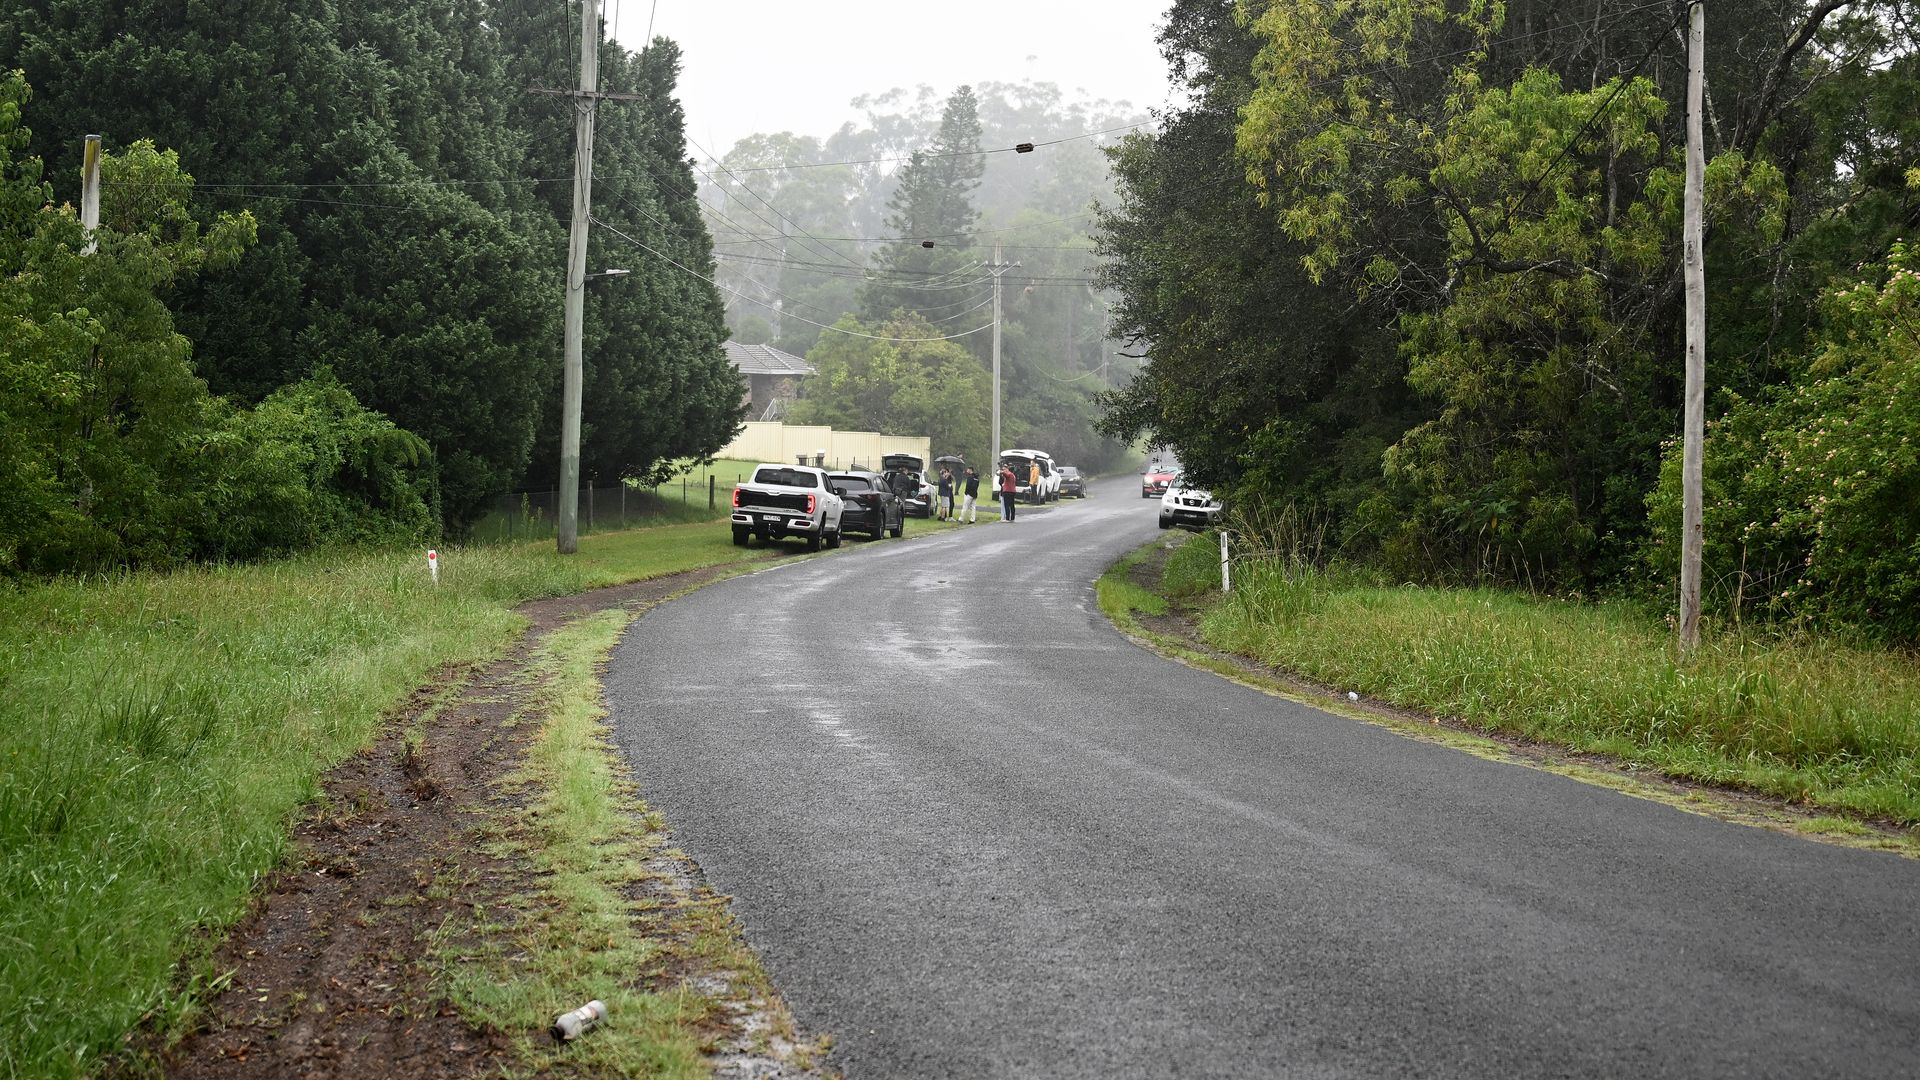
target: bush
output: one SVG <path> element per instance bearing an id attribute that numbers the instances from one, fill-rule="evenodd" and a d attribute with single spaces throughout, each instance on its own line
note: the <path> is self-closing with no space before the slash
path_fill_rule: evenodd
<path id="1" fill-rule="evenodd" d="M 1734 611 L 1749 604 L 1767 615 L 1852 626 L 1880 639 L 1920 641 L 1920 350 L 1920 272 L 1920 253 L 1897 244 L 1883 279 L 1836 289 L 1823 299 L 1826 323 L 1802 380 L 1761 401 L 1735 398 L 1724 416 L 1708 428 L 1704 460 L 1705 548 L 1702 571 L 1713 607 Z M 1648 561 L 1670 580 L 1677 568 L 1681 515 L 1680 450 L 1676 444 L 1665 457 L 1659 488 L 1648 499 L 1655 529 Z"/>
<path id="2" fill-rule="evenodd" d="M 420 540 L 435 530 L 430 451 L 423 440 L 366 408 L 325 369 L 309 379 L 281 388 L 252 410 L 233 413 L 209 442 L 222 460 L 221 474 L 212 478 L 198 554 L 203 557 L 250 558 L 325 544 L 372 544 Z"/>

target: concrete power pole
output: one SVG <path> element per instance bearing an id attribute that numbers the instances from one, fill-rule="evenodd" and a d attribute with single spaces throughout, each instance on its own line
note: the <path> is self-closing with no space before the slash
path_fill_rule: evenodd
<path id="1" fill-rule="evenodd" d="M 999 453 L 1006 448 L 1001 445 L 1002 432 L 1001 409 L 1001 276 L 1006 270 L 1019 266 L 1019 262 L 1003 263 L 1000 243 L 995 242 L 992 261 L 987 267 L 993 278 L 992 394 L 992 424 L 990 452 L 997 463 Z"/>
<path id="2" fill-rule="evenodd" d="M 579 452 L 583 383 L 583 324 L 588 232 L 590 210 L 595 109 L 597 105 L 597 61 L 599 41 L 600 0 L 583 0 L 579 66 L 579 93 L 574 98 L 576 117 L 575 179 L 566 292 L 564 302 L 564 353 L 561 452 L 556 543 L 559 554 L 575 554 L 578 543 Z"/>
<path id="3" fill-rule="evenodd" d="M 1685 312 L 1685 379 L 1683 425 L 1683 527 L 1680 575 L 1680 645 L 1689 652 L 1698 646 L 1701 599 L 1703 536 L 1703 457 L 1706 327 L 1706 293 L 1703 238 L 1703 190 L 1704 156 L 1701 114 L 1704 76 L 1704 0 L 1693 0 L 1690 6 L 1683 238 Z"/>

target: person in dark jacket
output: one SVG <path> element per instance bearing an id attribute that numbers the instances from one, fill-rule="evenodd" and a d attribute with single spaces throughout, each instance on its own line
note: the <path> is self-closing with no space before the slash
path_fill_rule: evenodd
<path id="1" fill-rule="evenodd" d="M 977 519 L 977 497 L 979 489 L 980 478 L 975 469 L 969 465 L 966 470 L 963 488 L 964 499 L 959 516 L 968 523 L 975 523 Z"/>
<path id="2" fill-rule="evenodd" d="M 951 519 L 954 515 L 954 496 L 955 480 L 950 470 L 942 465 L 939 477 L 938 490 L 939 517 L 943 520 Z"/>
<path id="3" fill-rule="evenodd" d="M 1017 490 L 1017 479 L 1011 468 L 1003 463 L 999 472 L 999 486 L 998 493 L 1003 505 L 1003 520 L 1008 523 L 1015 522 L 1015 502 Z"/>

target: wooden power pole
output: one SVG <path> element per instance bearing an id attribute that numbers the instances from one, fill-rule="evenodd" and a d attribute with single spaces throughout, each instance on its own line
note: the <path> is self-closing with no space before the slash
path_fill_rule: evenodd
<path id="1" fill-rule="evenodd" d="M 597 65 L 600 30 L 600 0 L 582 0 L 578 95 L 573 97 L 576 117 L 575 178 L 564 311 L 563 384 L 560 470 L 556 543 L 559 554 L 575 554 L 578 543 L 579 452 L 583 382 L 583 324 L 589 215 L 590 211 L 595 110 L 597 105 Z"/>
<path id="2" fill-rule="evenodd" d="M 997 468 L 998 455 L 1004 448 L 1001 444 L 1002 433 L 1001 412 L 1001 276 L 1007 270 L 1020 265 L 1018 262 L 1002 263 L 1000 243 L 996 241 L 992 261 L 987 268 L 993 277 L 992 391 L 991 442 L 989 449 L 992 459 L 989 465 Z"/>
<path id="3" fill-rule="evenodd" d="M 1685 376 L 1683 430 L 1683 516 L 1681 545 L 1679 634 L 1681 647 L 1689 652 L 1698 646 L 1701 596 L 1703 536 L 1703 459 L 1706 328 L 1706 292 L 1703 240 L 1703 191 L 1704 159 L 1702 121 L 1704 70 L 1704 0 L 1692 0 L 1690 7 L 1683 236 L 1685 313 Z"/>
<path id="4" fill-rule="evenodd" d="M 83 149 L 81 219 L 86 234 L 82 253 L 88 255 L 94 254 L 98 248 L 97 236 L 100 208 L 101 158 L 102 143 L 100 134 L 86 136 Z"/>

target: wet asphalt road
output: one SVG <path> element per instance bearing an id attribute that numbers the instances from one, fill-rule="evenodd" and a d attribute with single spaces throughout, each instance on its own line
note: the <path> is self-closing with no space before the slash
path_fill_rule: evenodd
<path id="1" fill-rule="evenodd" d="M 1920 1077 L 1920 863 L 1733 826 L 1526 768 L 1494 763 L 1285 702 L 1159 658 L 1121 638 L 1098 612 L 1090 583 L 1114 558 L 1156 534 L 1154 508 L 1124 477 L 1098 485 L 1094 499 L 914 542 L 885 541 L 719 583 L 648 613 L 623 638 L 606 681 L 617 734 L 643 790 L 733 909 L 804 1029 L 835 1036 L 830 1063 L 852 1080 L 931 1077 Z"/>

